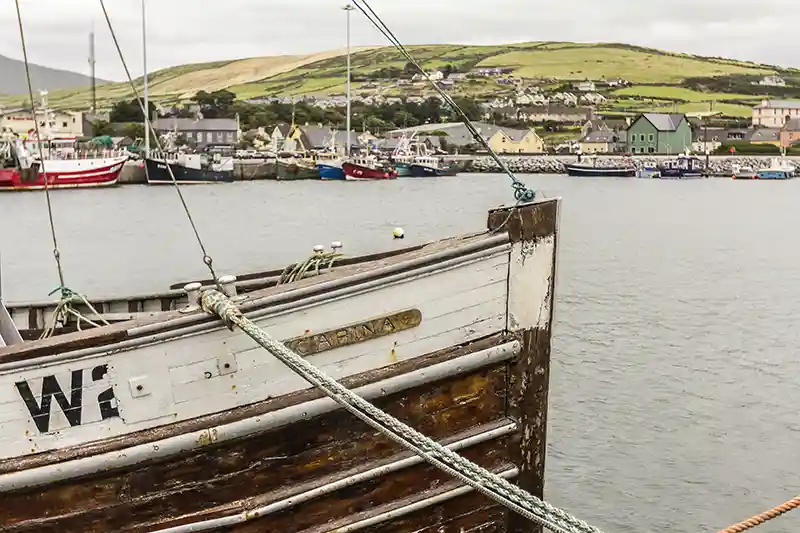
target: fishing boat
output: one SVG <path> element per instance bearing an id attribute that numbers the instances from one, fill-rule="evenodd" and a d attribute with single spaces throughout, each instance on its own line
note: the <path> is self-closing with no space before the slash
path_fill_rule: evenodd
<path id="1" fill-rule="evenodd" d="M 571 176 L 588 177 L 632 177 L 636 176 L 636 168 L 632 167 L 600 167 L 592 165 L 570 164 L 564 164 L 566 173 Z"/>
<path id="2" fill-rule="evenodd" d="M 636 175 L 639 178 L 660 178 L 660 170 L 656 167 L 644 167 L 637 170 Z"/>
<path id="3" fill-rule="evenodd" d="M 360 181 L 375 180 L 392 179 L 397 178 L 397 172 L 392 168 L 380 163 L 375 155 L 363 155 L 351 158 L 349 161 L 344 162 L 342 166 L 346 180 Z"/>
<path id="4" fill-rule="evenodd" d="M 0 420 L 8 436 L 0 450 L 0 526 L 22 531 L 77 531 L 95 533 L 124 530 L 205 530 L 229 523 L 232 531 L 302 531 L 317 526 L 339 528 L 369 521 L 408 532 L 445 517 L 469 526 L 506 521 L 501 509 L 470 492 L 341 410 L 288 369 L 200 307 L 199 286 L 186 286 L 188 304 L 184 309 L 141 314 L 130 321 L 27 342 L 4 321 L 0 359 L 0 382 L 4 382 Z M 394 256 L 239 296 L 223 277 L 220 286 L 254 323 L 377 406 L 493 472 L 517 481 L 529 491 L 540 492 L 545 449 L 544 432 L 558 225 L 558 199 L 490 211 L 486 231 L 433 243 Z"/>
<path id="5" fill-rule="evenodd" d="M 126 156 L 107 159 L 59 161 L 51 160 L 37 160 L 27 151 L 19 140 L 15 138 L 0 139 L 0 191 L 40 190 L 45 188 L 45 176 L 48 189 L 103 187 L 116 185 L 124 165 L 128 158 Z M 81 165 L 76 162 L 87 161 Z"/>
<path id="6" fill-rule="evenodd" d="M 319 171 L 321 179 L 332 180 L 341 180 L 346 179 L 342 167 L 342 160 L 336 152 L 324 152 L 322 153 L 315 154 L 315 160 L 316 166 Z"/>
<path id="7" fill-rule="evenodd" d="M 769 166 L 766 168 L 761 169 L 757 171 L 757 179 L 768 179 L 779 180 L 792 179 L 795 174 L 795 167 L 784 160 L 780 160 L 776 158 L 771 158 Z"/>
<path id="8" fill-rule="evenodd" d="M 732 165 L 732 178 L 740 180 L 747 180 L 758 179 L 758 173 L 750 166 Z"/>
<path id="9" fill-rule="evenodd" d="M 203 184 L 234 181 L 232 158 L 225 158 L 224 162 L 215 163 L 207 158 L 202 154 L 182 154 L 164 154 L 160 157 L 154 156 L 145 157 L 145 166 L 147 183 L 152 185 L 171 184 L 173 176 L 177 183 L 184 184 Z"/>
<path id="10" fill-rule="evenodd" d="M 449 176 L 453 176 L 457 174 L 457 166 L 453 164 L 443 168 L 440 158 L 429 156 L 418 156 L 413 158 L 410 168 L 411 177 L 426 177 Z"/>
<path id="11" fill-rule="evenodd" d="M 293 180 L 316 179 L 320 179 L 320 170 L 312 160 L 304 158 L 293 158 L 286 159 L 278 159 L 276 168 L 278 180 Z"/>
<path id="12" fill-rule="evenodd" d="M 704 177 L 705 171 L 705 165 L 703 161 L 697 157 L 681 155 L 674 159 L 666 161 L 659 165 L 660 179 L 687 179 L 700 178 Z"/>

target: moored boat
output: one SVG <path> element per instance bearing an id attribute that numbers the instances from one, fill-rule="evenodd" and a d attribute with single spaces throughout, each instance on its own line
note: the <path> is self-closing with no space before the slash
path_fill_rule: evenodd
<path id="1" fill-rule="evenodd" d="M 392 165 L 397 174 L 398 177 L 412 177 L 411 164 L 408 162 L 399 162 L 397 161 L 392 163 Z"/>
<path id="2" fill-rule="evenodd" d="M 762 179 L 769 180 L 767 179 L 779 180 L 792 179 L 795 174 L 795 167 L 785 161 L 780 160 L 776 158 L 772 158 L 768 167 L 758 170 L 757 175 L 758 179 Z"/>
<path id="3" fill-rule="evenodd" d="M 660 179 L 686 179 L 703 178 L 705 171 L 705 164 L 701 159 L 691 156 L 681 155 L 674 159 L 666 161 L 659 165 Z"/>
<path id="4" fill-rule="evenodd" d="M 92 160 L 51 160 L 37 161 L 26 151 L 22 143 L 15 139 L 0 140 L 0 191 L 40 190 L 46 187 L 50 189 L 105 187 L 116 185 L 127 157 L 122 157 Z M 81 165 L 76 161 L 85 162 Z"/>
<path id="5" fill-rule="evenodd" d="M 752 167 L 748 166 L 733 165 L 732 170 L 732 178 L 740 180 L 750 180 L 758 178 L 758 174 Z"/>
<path id="6" fill-rule="evenodd" d="M 397 177 L 397 173 L 395 169 L 380 163 L 374 155 L 367 155 L 363 156 L 355 157 L 350 160 L 343 163 L 342 166 L 346 180 L 361 181 L 374 180 L 393 179 Z"/>
<path id="7" fill-rule="evenodd" d="M 457 174 L 457 167 L 454 163 L 446 167 L 442 167 L 442 163 L 439 158 L 428 156 L 416 156 L 410 165 L 411 177 L 425 177 L 452 176 Z"/>
<path id="8" fill-rule="evenodd" d="M 239 331 L 229 331 L 221 320 L 209 317 L 208 296 L 189 286 L 187 307 L 112 325 L 24 343 L 4 322 L 0 352 L 1 423 L 9 435 L 0 451 L 0 527 L 21 531 L 210 531 L 224 526 L 227 531 L 309 531 L 320 527 L 358 530 L 365 521 L 396 531 L 409 531 L 454 521 L 468 530 L 523 519 L 447 476 L 342 410 Z M 486 232 L 445 240 L 369 263 L 250 293 L 242 300 L 221 277 L 219 286 L 254 324 L 383 411 L 502 478 L 516 481 L 522 489 L 541 495 L 544 471 L 545 433 L 559 200 L 552 199 L 490 211 Z"/>
<path id="9" fill-rule="evenodd" d="M 588 177 L 632 177 L 636 176 L 636 169 L 633 167 L 600 167 L 592 165 L 570 164 L 564 164 L 566 173 L 571 176 Z"/>
<path id="10" fill-rule="evenodd" d="M 636 175 L 639 178 L 660 178 L 660 170 L 656 167 L 644 167 L 637 170 Z"/>
<path id="11" fill-rule="evenodd" d="M 233 181 L 233 164 L 232 159 L 223 163 L 217 164 L 205 161 L 201 154 L 178 154 L 177 156 L 160 158 L 152 157 L 145 157 L 145 166 L 147 183 L 153 185 L 172 184 L 174 178 L 176 183 L 185 184 L 203 184 Z"/>
<path id="12" fill-rule="evenodd" d="M 302 159 L 290 158 L 292 159 L 277 159 L 277 180 L 291 180 L 320 179 L 320 169 L 313 162 Z"/>

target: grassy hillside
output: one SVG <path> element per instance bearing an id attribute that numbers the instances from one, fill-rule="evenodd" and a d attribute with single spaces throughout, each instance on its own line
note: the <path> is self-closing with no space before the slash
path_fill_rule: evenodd
<path id="1" fill-rule="evenodd" d="M 681 86 L 688 80 L 707 80 L 757 78 L 778 72 L 789 81 L 800 80 L 800 72 L 747 62 L 718 58 L 708 58 L 620 44 L 594 44 L 551 42 L 533 42 L 517 44 L 490 46 L 433 45 L 409 47 L 410 52 L 427 70 L 449 65 L 462 72 L 481 67 L 511 67 L 516 77 L 553 78 L 559 81 L 608 78 L 624 78 L 635 85 L 606 95 L 610 100 L 607 108 L 629 112 L 668 107 L 682 110 L 707 109 L 709 102 L 719 102 L 717 109 L 743 116 L 762 95 L 755 91 L 751 93 L 692 90 Z M 240 97 L 343 94 L 345 86 L 346 64 L 343 49 L 314 54 L 256 58 L 181 66 L 162 70 L 151 75 L 150 89 L 154 99 L 166 102 L 185 100 L 200 90 L 230 89 Z M 392 47 L 364 47 L 353 51 L 352 66 L 355 76 L 367 77 L 380 69 L 403 68 L 407 61 Z M 479 79 L 458 84 L 454 90 L 460 94 L 488 97 L 506 90 L 492 81 Z M 59 107 L 82 108 L 87 106 L 88 90 L 51 91 L 50 102 Z M 98 96 L 102 106 L 133 95 L 128 84 L 111 83 L 98 86 Z M 375 90 L 387 95 L 408 94 L 412 89 L 387 83 Z M 0 106 L 23 101 L 21 96 L 0 98 Z M 362 84 L 357 82 L 353 85 L 358 92 Z M 749 81 L 736 87 L 750 87 Z"/>

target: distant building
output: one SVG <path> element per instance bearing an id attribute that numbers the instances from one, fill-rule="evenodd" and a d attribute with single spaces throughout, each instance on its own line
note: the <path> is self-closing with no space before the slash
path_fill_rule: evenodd
<path id="1" fill-rule="evenodd" d="M 627 131 L 627 143 L 629 152 L 636 154 L 675 154 L 682 153 L 691 148 L 692 144 L 692 133 L 690 125 L 685 115 L 679 114 L 644 113 L 636 118 L 629 127 Z"/>
<path id="2" fill-rule="evenodd" d="M 792 118 L 785 123 L 781 129 L 779 134 L 780 140 L 780 146 L 784 148 L 789 148 L 800 143 L 800 118 Z"/>
<path id="3" fill-rule="evenodd" d="M 533 128 L 521 129 L 502 127 L 483 122 L 477 122 L 473 124 L 480 135 L 496 153 L 543 153 L 545 144 Z M 428 124 L 414 127 L 395 130 L 388 132 L 387 137 L 391 139 L 415 133 L 421 136 L 435 132 L 443 133 L 441 139 L 448 148 L 463 149 L 469 147 L 481 149 L 479 144 L 463 123 L 459 122 L 447 123 Z"/>
<path id="4" fill-rule="evenodd" d="M 591 131 L 579 141 L 580 150 L 582 154 L 601 153 L 617 153 L 623 151 L 626 147 L 626 136 L 627 134 L 625 130 L 621 130 L 599 129 L 601 130 Z"/>
<path id="5" fill-rule="evenodd" d="M 584 80 L 584 81 L 573 83 L 572 86 L 575 90 L 582 92 L 596 92 L 597 88 L 596 89 L 596 84 L 592 81 L 588 80 Z"/>
<path id="6" fill-rule="evenodd" d="M 782 100 L 764 100 L 754 107 L 752 113 L 752 125 L 773 128 L 781 128 L 789 120 L 795 118 L 800 118 L 800 101 Z"/>
<path id="7" fill-rule="evenodd" d="M 581 128 L 581 136 L 584 137 L 593 131 L 599 131 L 603 130 L 608 131 L 626 131 L 632 121 L 626 118 L 609 118 L 605 119 L 597 118 L 591 118 L 585 122 Z"/>
<path id="8" fill-rule="evenodd" d="M 763 86 L 778 87 L 785 87 L 786 83 L 784 79 L 777 75 L 764 76 L 760 81 L 755 84 Z"/>
<path id="9" fill-rule="evenodd" d="M 523 108 L 518 111 L 518 119 L 534 123 L 550 121 L 560 123 L 581 124 L 588 120 L 592 114 L 591 109 L 586 107 L 574 107 L 550 104 L 545 106 L 534 106 Z"/>
<path id="10" fill-rule="evenodd" d="M 89 115 L 81 112 L 69 111 L 50 111 L 46 119 L 43 110 L 37 110 L 37 119 L 35 123 L 31 111 L 23 109 L 8 109 L 0 114 L 0 131 L 8 131 L 23 137 L 32 136 L 37 125 L 43 137 L 49 136 L 55 139 L 69 140 L 92 136 L 93 133 Z"/>
<path id="11" fill-rule="evenodd" d="M 160 134 L 172 131 L 182 134 L 189 140 L 199 144 L 223 146 L 235 146 L 239 141 L 240 134 L 237 119 L 219 118 L 200 119 L 182 118 L 157 118 L 153 123 L 153 128 Z"/>

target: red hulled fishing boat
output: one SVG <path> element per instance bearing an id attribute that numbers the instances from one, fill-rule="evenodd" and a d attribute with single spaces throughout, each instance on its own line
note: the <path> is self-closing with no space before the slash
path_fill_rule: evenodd
<path id="1" fill-rule="evenodd" d="M 35 160 L 18 140 L 0 141 L 0 191 L 19 190 L 37 190 L 45 188 L 45 175 L 48 188 L 78 188 L 111 186 L 117 183 L 123 167 L 128 158 L 125 156 L 92 160 Z"/>
<path id="2" fill-rule="evenodd" d="M 375 156 L 369 155 L 351 159 L 353 160 L 342 163 L 342 169 L 345 175 L 345 180 L 373 180 L 392 179 L 397 178 L 397 172 L 391 168 L 380 164 Z"/>

